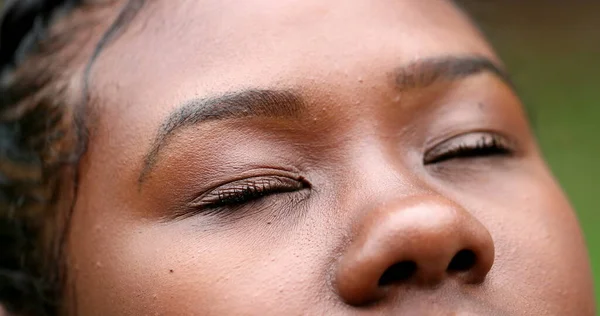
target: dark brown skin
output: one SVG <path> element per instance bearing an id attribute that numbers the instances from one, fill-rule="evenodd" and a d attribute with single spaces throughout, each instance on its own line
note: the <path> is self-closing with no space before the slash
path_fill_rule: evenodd
<path id="1" fill-rule="evenodd" d="M 594 315 L 594 307 L 587 253 L 574 213 L 541 157 L 519 99 L 501 75 L 487 66 L 460 74 L 449 74 L 460 60 L 468 64 L 483 58 L 502 69 L 500 60 L 468 20 L 449 2 L 440 0 L 270 1 L 206 1 L 151 1 L 122 36 L 104 52 L 95 64 L 90 77 L 92 97 L 97 109 L 88 151 L 80 165 L 81 179 L 68 247 L 71 289 L 66 302 L 79 315 L 338 315 L 342 314 L 467 315 Z M 161 138 L 165 120 L 182 108 L 219 114 L 221 118 L 187 123 Z M 430 62 L 441 58 L 452 66 L 441 70 Z"/>

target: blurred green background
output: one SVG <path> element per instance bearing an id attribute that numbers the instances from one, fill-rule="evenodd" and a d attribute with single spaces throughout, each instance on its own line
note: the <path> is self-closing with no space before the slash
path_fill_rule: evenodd
<path id="1" fill-rule="evenodd" d="M 505 0 L 465 0 L 460 1 L 480 25 L 508 67 L 524 101 L 531 108 L 534 128 L 545 155 L 554 173 L 567 193 L 578 213 L 590 251 L 596 286 L 596 301 L 600 303 L 600 211 L 596 198 L 600 198 L 600 166 L 595 164 L 600 155 L 600 1 L 571 1 L 547 0 L 543 1 Z"/>
<path id="2" fill-rule="evenodd" d="M 593 196 L 600 197 L 600 168 L 594 162 L 600 155 L 600 99 L 600 0 L 544 0 L 458 0 L 474 17 L 495 47 L 511 72 L 526 104 L 533 109 L 532 114 L 535 130 L 545 154 L 555 174 L 571 199 L 578 213 L 590 250 L 596 285 L 596 301 L 600 302 L 600 218 L 600 212 Z"/>

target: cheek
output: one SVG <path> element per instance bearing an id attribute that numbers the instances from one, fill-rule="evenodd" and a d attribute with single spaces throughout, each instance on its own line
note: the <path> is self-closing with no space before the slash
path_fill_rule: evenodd
<path id="1" fill-rule="evenodd" d="M 508 302 L 512 300 L 520 301 L 540 309 L 540 313 L 561 314 L 589 314 L 589 311 L 582 311 L 577 308 L 593 306 L 590 294 L 592 286 L 587 254 L 582 235 L 573 211 L 563 193 L 545 169 L 526 174 L 511 182 L 519 185 L 506 189 L 508 198 L 494 200 L 497 206 L 492 208 L 493 214 L 489 214 L 489 229 L 495 241 L 496 251 L 496 260 L 488 279 L 493 288 L 498 288 L 501 293 L 494 293 L 500 297 L 504 297 Z"/>
<path id="2" fill-rule="evenodd" d="M 71 256 L 74 270 L 71 275 L 76 285 L 78 312 L 83 315 L 190 315 L 259 314 L 263 310 L 300 313 L 324 295 L 324 263 L 315 258 L 323 257 L 323 250 L 309 236 L 317 236 L 313 233 L 291 230 L 280 225 L 252 225 L 252 230 L 232 226 L 226 230 L 205 230 L 200 224 L 194 225 L 193 219 L 167 224 L 148 223 L 144 224 L 132 224 L 125 220 L 106 221 L 107 216 L 88 219 L 101 229 L 89 229 L 83 214 L 77 218 L 78 228 L 72 229 Z M 304 227 L 315 227 L 315 225 L 300 225 Z"/>

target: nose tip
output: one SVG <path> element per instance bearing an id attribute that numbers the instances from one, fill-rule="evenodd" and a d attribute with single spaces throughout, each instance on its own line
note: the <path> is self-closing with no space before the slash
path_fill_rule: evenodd
<path id="1" fill-rule="evenodd" d="M 340 260 L 336 270 L 335 285 L 341 298 L 347 303 L 353 305 L 362 305 L 371 303 L 391 293 L 390 289 L 409 285 L 432 286 L 449 279 L 454 279 L 464 284 L 475 284 L 483 282 L 494 262 L 494 245 L 490 234 L 483 224 L 459 206 L 445 199 L 434 197 L 415 197 L 382 207 L 371 212 L 358 228 L 354 239 Z"/>

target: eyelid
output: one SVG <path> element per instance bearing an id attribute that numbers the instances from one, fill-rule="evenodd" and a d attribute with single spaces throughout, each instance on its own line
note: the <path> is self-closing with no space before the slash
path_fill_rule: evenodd
<path id="1" fill-rule="evenodd" d="M 226 217 L 237 214 L 240 216 L 246 216 L 248 209 L 246 204 L 259 203 L 260 196 L 245 202 L 235 205 L 218 205 L 219 191 L 238 190 L 245 188 L 250 184 L 258 182 L 271 181 L 271 186 L 275 183 L 280 186 L 275 190 L 266 193 L 263 197 L 267 197 L 271 195 L 288 192 L 290 193 L 304 191 L 311 188 L 311 184 L 304 178 L 296 174 L 279 169 L 272 169 L 268 169 L 252 170 L 253 176 L 246 175 L 246 178 L 238 178 L 222 184 L 213 187 L 196 196 L 180 207 L 173 211 L 173 214 L 166 220 L 181 220 L 199 215 L 212 216 L 222 216 Z M 276 174 L 256 175 L 258 172 L 264 172 L 269 171 Z"/>
<path id="2" fill-rule="evenodd" d="M 492 144 L 499 149 L 506 151 L 507 154 L 514 152 L 516 150 L 514 141 L 498 132 L 482 131 L 477 131 L 475 132 L 464 133 L 446 139 L 430 147 L 430 149 L 426 150 L 422 160 L 425 165 L 437 163 L 436 162 L 444 161 L 443 156 L 453 151 L 460 150 L 461 148 L 466 150 L 473 149 L 473 150 L 480 149 L 484 147 L 491 147 L 490 144 Z"/>
<path id="3" fill-rule="evenodd" d="M 296 179 L 277 175 L 266 175 L 264 176 L 259 176 L 233 181 L 219 186 L 204 193 L 189 203 L 189 206 L 196 209 L 201 208 L 214 208 L 222 206 L 224 200 L 233 200 L 232 203 L 235 203 L 235 199 L 243 199 L 242 195 L 252 191 L 254 199 L 262 196 L 281 193 L 291 192 L 307 188 L 306 182 L 301 178 Z"/>

